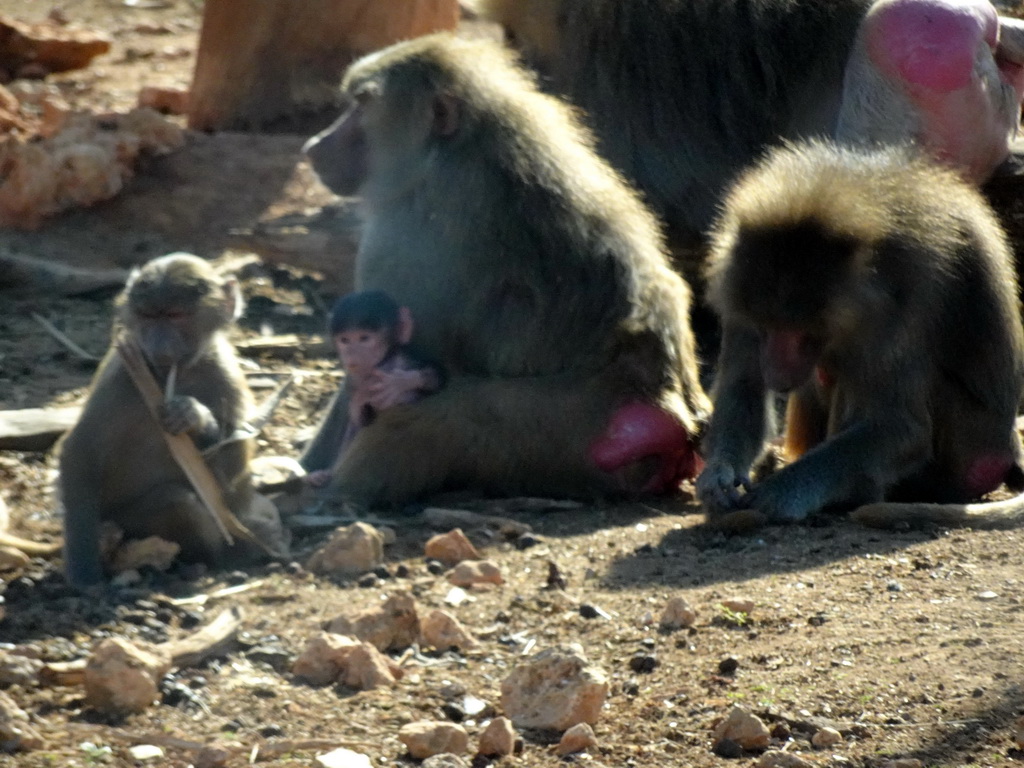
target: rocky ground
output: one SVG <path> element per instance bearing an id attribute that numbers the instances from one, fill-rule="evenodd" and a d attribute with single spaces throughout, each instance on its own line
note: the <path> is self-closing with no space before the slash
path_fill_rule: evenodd
<path id="1" fill-rule="evenodd" d="M 296 517 L 292 561 L 226 574 L 179 566 L 164 574 L 147 571 L 99 595 L 82 595 L 64 586 L 57 563 L 39 559 L 4 576 L 4 618 L 0 623 L 0 766 L 322 765 L 315 759 L 340 747 L 368 756 L 338 765 L 412 765 L 402 728 L 421 719 L 456 724 L 466 733 L 465 764 L 485 765 L 491 758 L 475 757 L 483 731 L 503 713 L 518 719 L 516 752 L 493 762 L 526 768 L 568 761 L 605 767 L 755 765 L 767 747 L 792 759 L 820 766 L 1007 766 L 1023 760 L 1024 737 L 1015 724 L 1024 711 L 1023 531 L 877 532 L 838 519 L 729 538 L 703 528 L 698 509 L 686 496 L 625 505 L 566 505 L 553 500 L 443 498 L 433 506 L 479 513 L 459 526 L 493 570 L 484 584 L 463 583 L 446 563 L 425 556 L 428 539 L 452 527 L 452 518 L 422 512 L 374 517 L 365 571 L 315 574 L 308 558 L 331 537 L 324 522 Z M 327 199 L 297 157 L 301 135 L 189 138 L 182 154 L 144 164 L 117 201 L 57 217 L 36 231 L 0 231 L 0 252 L 64 258 L 87 267 L 125 266 L 169 250 L 191 250 L 211 258 L 238 259 L 249 306 L 236 334 L 259 398 L 275 384 L 268 374 L 297 369 L 301 377 L 260 437 L 260 455 L 294 455 L 338 383 L 333 362 L 317 339 L 331 292 L 320 278 L 224 252 L 224 231 L 267 215 L 306 209 Z M 114 49 L 86 69 L 47 79 L 76 109 L 127 111 L 144 85 L 187 87 L 198 35 L 199 4 L 181 0 L 67 0 L 60 6 L 68 19 L 108 31 Z M 94 369 L 51 337 L 32 315 L 46 317 L 88 352 L 100 354 L 108 340 L 111 298 L 6 297 L 0 308 L 0 409 L 79 403 Z M 0 490 L 15 532 L 43 540 L 58 536 L 51 454 L 0 452 Z M 113 637 L 163 655 L 148 673 L 150 703 L 134 714 L 111 714 L 101 690 L 111 679 L 118 697 L 136 689 L 123 677 L 83 679 L 79 660 L 110 651 Z M 233 606 L 241 612 L 237 634 L 198 663 L 180 656 L 181 644 Z M 587 750 L 563 758 L 557 746 L 569 717 L 589 707 L 598 714 Z M 737 707 L 759 716 L 765 727 L 716 747 L 715 726 Z M 1023 229 L 1017 191 L 1005 187 L 993 195 L 1019 246 Z M 50 3 L 0 0 L 0 13 L 32 21 L 46 16 Z M 562 667 L 522 679 L 537 654 L 566 653 Z M 323 626 L 375 640 L 374 650 L 322 639 Z M 556 683 L 552 698 L 531 715 L 529 695 L 535 686 Z M 265 335 L 300 333 L 298 346 L 250 346 Z M 438 610 L 456 619 L 466 634 L 437 636 Z M 663 612 L 680 597 L 695 611 L 662 626 Z M 449 728 L 449 748 L 461 749 L 463 736 Z M 15 704 L 27 719 L 10 719 Z"/>

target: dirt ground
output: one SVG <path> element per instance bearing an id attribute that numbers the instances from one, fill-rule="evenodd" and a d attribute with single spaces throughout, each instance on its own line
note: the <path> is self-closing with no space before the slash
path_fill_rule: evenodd
<path id="1" fill-rule="evenodd" d="M 81 595 L 63 584 L 58 563 L 39 560 L 4 584 L 0 644 L 54 662 L 82 658 L 104 637 L 159 644 L 186 636 L 231 604 L 243 609 L 243 631 L 230 653 L 166 678 L 160 703 L 137 715 L 113 719 L 87 707 L 81 687 L 13 685 L 7 689 L 45 741 L 36 751 L 0 755 L 0 766 L 135 766 L 128 747 L 155 742 L 166 750 L 152 765 L 187 766 L 197 757 L 190 745 L 223 741 L 237 746 L 227 765 L 308 766 L 333 743 L 367 754 L 374 765 L 413 765 L 397 737 L 399 727 L 417 719 L 461 720 L 473 747 L 491 712 L 501 712 L 500 685 L 521 658 L 546 648 L 575 642 L 608 676 L 611 692 L 596 730 L 598 746 L 569 760 L 600 767 L 754 765 L 756 753 L 730 760 L 712 753 L 711 727 L 736 704 L 756 712 L 774 728 L 773 745 L 822 766 L 880 766 L 896 758 L 917 758 L 923 766 L 1018 766 L 1024 758 L 1013 741 L 1015 719 L 1024 713 L 1024 531 L 873 532 L 839 519 L 813 525 L 769 528 L 753 536 L 729 538 L 703 529 L 699 509 L 686 497 L 627 505 L 537 508 L 517 500 L 446 499 L 443 504 L 511 516 L 533 526 L 535 545 L 527 548 L 480 528 L 468 534 L 505 575 L 505 584 L 449 606 L 447 579 L 427 569 L 422 545 L 434 532 L 410 516 L 389 519 L 398 534 L 379 578 L 347 582 L 317 577 L 288 562 L 231 574 L 180 568 L 98 596 Z M 192 136 L 179 156 L 148 162 L 119 200 L 58 217 L 36 232 L 0 232 L 0 251 L 71 260 L 85 266 L 125 266 L 174 249 L 225 259 L 225 232 L 267 215 L 306 210 L 329 199 L 297 156 L 304 136 Z M 187 0 L 65 0 L 60 6 L 71 21 L 104 29 L 114 37 L 114 50 L 85 70 L 49 78 L 73 105 L 98 111 L 129 109 L 142 85 L 188 86 L 196 47 L 200 3 Z M 358 692 L 339 686 L 311 687 L 290 675 L 290 662 L 324 620 L 376 605 L 395 591 L 411 591 L 422 611 L 442 607 L 454 613 L 480 642 L 466 653 L 419 649 L 397 654 L 406 676 L 392 689 Z M 86 350 L 100 354 L 109 338 L 110 294 L 83 298 L 6 298 L 0 306 L 0 409 L 72 404 L 82 399 L 94 366 L 70 355 L 31 316 L 43 315 Z M 293 455 L 338 384 L 332 359 L 314 342 L 288 354 L 249 353 L 245 360 L 260 398 L 271 384 L 259 372 L 301 371 L 301 378 L 260 438 L 259 453 Z M 250 263 L 241 271 L 249 308 L 236 334 L 239 341 L 280 333 L 319 334 L 330 294 L 320 280 L 293 269 Z M 61 530 L 53 492 L 56 464 L 52 454 L 0 452 L 0 490 L 18 534 L 52 540 Z M 557 764 L 556 734 L 528 732 L 521 752 L 500 762 L 525 768 Z M 663 633 L 656 624 L 667 599 L 681 595 L 699 611 L 693 628 Z M 1019 246 L 1024 232 L 1018 187 L 992 194 Z M 43 18 L 53 4 L 36 0 L 0 0 L 0 13 L 27 20 Z M 327 535 L 324 530 L 297 529 L 293 557 L 300 564 Z M 828 749 L 813 749 L 809 737 L 825 723 L 841 731 L 844 741 Z M 182 605 L 179 598 L 213 593 L 228 585 L 245 587 L 235 595 Z M 463 693 L 488 702 L 481 715 L 458 711 Z M 720 603 L 739 596 L 756 605 L 748 615 L 727 611 Z M 549 564 L 554 562 L 566 580 L 565 590 L 548 587 Z"/>

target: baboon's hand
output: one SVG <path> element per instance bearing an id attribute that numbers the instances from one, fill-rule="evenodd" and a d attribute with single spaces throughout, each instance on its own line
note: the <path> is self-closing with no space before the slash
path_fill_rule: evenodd
<path id="1" fill-rule="evenodd" d="M 711 514 L 727 512 L 748 506 L 746 491 L 750 488 L 751 482 L 748 475 L 738 472 L 736 468 L 724 463 L 709 463 L 698 477 L 695 484 L 698 498 Z"/>
<path id="2" fill-rule="evenodd" d="M 189 396 L 178 395 L 171 398 L 163 403 L 159 412 L 161 425 L 166 432 L 176 435 L 183 433 L 187 433 L 195 437 L 205 436 L 212 432 L 216 432 L 217 426 L 216 420 L 210 410 L 196 399 Z"/>

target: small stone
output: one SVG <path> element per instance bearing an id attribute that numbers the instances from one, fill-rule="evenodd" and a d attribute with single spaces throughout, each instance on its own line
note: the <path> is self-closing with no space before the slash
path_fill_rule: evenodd
<path id="1" fill-rule="evenodd" d="M 180 551 L 180 545 L 155 536 L 139 540 L 129 540 L 120 545 L 114 555 L 111 567 L 115 573 L 134 570 L 139 572 L 144 566 L 160 572 L 168 571 Z"/>
<path id="2" fill-rule="evenodd" d="M 403 563 L 398 565 L 395 569 L 395 577 L 401 579 L 408 578 L 411 574 L 411 570 L 407 565 Z"/>
<path id="3" fill-rule="evenodd" d="M 148 651 L 138 648 L 122 638 L 112 637 L 104 640 L 95 648 L 85 668 L 84 677 L 86 700 L 90 706 L 102 712 L 119 714 L 140 712 L 152 704 L 158 695 L 158 683 L 170 669 L 170 658 L 160 651 Z"/>
<path id="4" fill-rule="evenodd" d="M 426 566 L 429 573 L 433 575 L 438 575 L 442 574 L 447 570 L 445 565 L 438 560 L 428 559 L 426 562 Z"/>
<path id="5" fill-rule="evenodd" d="M 588 619 L 598 618 L 600 614 L 595 606 L 585 603 L 584 603 L 579 606 L 579 613 L 581 617 Z"/>
<path id="6" fill-rule="evenodd" d="M 401 668 L 371 645 L 343 635 L 322 632 L 312 638 L 293 664 L 292 673 L 314 685 L 325 685 L 335 682 L 341 682 L 350 687 L 362 690 L 367 690 L 386 685 L 393 685 L 403 674 Z"/>
<path id="7" fill-rule="evenodd" d="M 367 755 L 343 748 L 340 748 L 328 753 L 316 757 L 316 764 L 322 768 L 372 768 L 372 763 L 370 759 Z"/>
<path id="8" fill-rule="evenodd" d="M 714 754 L 720 757 L 728 759 L 737 759 L 743 757 L 744 751 L 742 747 L 735 741 L 729 738 L 725 738 L 714 744 L 713 749 Z"/>
<path id="9" fill-rule="evenodd" d="M 314 573 L 340 575 L 357 575 L 371 571 L 383 563 L 383 537 L 373 526 L 360 522 L 338 528 L 327 543 L 310 557 L 306 564 L 306 568 Z"/>
<path id="10" fill-rule="evenodd" d="M 478 750 L 479 754 L 491 757 L 502 757 L 512 754 L 515 746 L 516 733 L 512 723 L 508 718 L 501 716 L 493 719 L 484 730 L 480 737 Z"/>
<path id="11" fill-rule="evenodd" d="M 762 755 L 756 764 L 756 768 L 813 768 L 814 764 L 793 753 L 776 750 L 770 750 L 762 754 Z"/>
<path id="12" fill-rule="evenodd" d="M 668 601 L 658 623 L 662 629 L 669 631 L 691 627 L 696 619 L 697 613 L 683 597 L 674 597 Z"/>
<path id="13" fill-rule="evenodd" d="M 562 756 L 585 751 L 597 744 L 596 736 L 591 726 L 586 723 L 579 723 L 564 732 L 556 749 L 557 755 Z"/>
<path id="14" fill-rule="evenodd" d="M 440 650 L 446 650 L 450 648 L 469 649 L 477 646 L 477 642 L 466 630 L 456 618 L 444 611 L 434 610 L 421 620 L 420 625 L 421 643 Z"/>
<path id="15" fill-rule="evenodd" d="M 4 692 L 0 691 L 0 746 L 4 752 L 28 751 L 41 748 L 44 742 L 41 736 L 29 723 L 28 714 L 20 708 L 11 696 Z"/>
<path id="16" fill-rule="evenodd" d="M 723 675 L 733 675 L 739 667 L 739 661 L 734 657 L 726 657 L 719 662 L 718 669 L 719 673 Z"/>
<path id="17" fill-rule="evenodd" d="M 571 649 L 555 647 L 541 652 L 518 664 L 501 684 L 501 701 L 504 712 L 518 727 L 563 731 L 581 722 L 592 724 L 599 720 L 609 689 L 607 677 L 603 671 L 589 664 L 583 655 Z"/>
<path id="18" fill-rule="evenodd" d="M 403 726 L 399 731 L 398 738 L 406 746 L 412 758 L 422 760 L 426 758 L 444 753 L 463 754 L 468 747 L 468 734 L 461 726 L 448 722 L 426 721 L 417 721 Z"/>
<path id="19" fill-rule="evenodd" d="M 732 612 L 736 613 L 751 614 L 755 607 L 755 603 L 752 599 L 739 597 L 727 599 L 721 601 L 721 606 Z"/>
<path id="20" fill-rule="evenodd" d="M 426 558 L 436 560 L 450 567 L 467 560 L 481 560 L 479 553 L 460 528 L 455 528 L 447 533 L 434 536 L 427 541 L 424 552 Z"/>
<path id="21" fill-rule="evenodd" d="M 189 91 L 181 89 L 150 86 L 145 86 L 139 90 L 137 106 L 142 107 L 149 107 L 163 114 L 184 115 L 188 112 Z"/>
<path id="22" fill-rule="evenodd" d="M 158 746 L 144 744 L 130 747 L 128 751 L 132 758 L 139 762 L 146 762 L 156 760 L 164 757 L 164 750 Z"/>
<path id="23" fill-rule="evenodd" d="M 410 593 L 402 592 L 390 596 L 380 607 L 367 610 L 353 616 L 340 616 L 326 623 L 323 628 L 328 632 L 343 635 L 349 635 L 371 644 L 383 652 L 391 650 L 403 650 L 418 640 L 421 627 L 415 601 Z"/>
<path id="24" fill-rule="evenodd" d="M 768 729 L 760 718 L 741 707 L 734 707 L 726 718 L 720 722 L 714 730 L 713 740 L 716 745 L 724 739 L 728 739 L 736 742 L 746 751 L 764 749 L 769 745 L 770 734 Z"/>
<path id="25" fill-rule="evenodd" d="M 463 561 L 449 572 L 448 579 L 454 585 L 465 588 L 480 584 L 491 584 L 500 585 L 505 583 L 499 567 L 492 562 L 484 560 L 480 561 Z"/>
<path id="26" fill-rule="evenodd" d="M 817 730 L 812 737 L 811 742 L 814 747 L 821 749 L 828 749 L 837 745 L 843 743 L 843 737 L 841 733 L 835 729 L 828 727 Z"/>
<path id="27" fill-rule="evenodd" d="M 228 763 L 233 754 L 231 750 L 220 744 L 214 743 L 203 747 L 196 756 L 194 762 L 195 768 L 224 768 Z"/>
<path id="28" fill-rule="evenodd" d="M 361 588 L 372 588 L 378 586 L 380 579 L 376 574 L 371 572 L 363 575 L 357 581 L 357 585 Z"/>

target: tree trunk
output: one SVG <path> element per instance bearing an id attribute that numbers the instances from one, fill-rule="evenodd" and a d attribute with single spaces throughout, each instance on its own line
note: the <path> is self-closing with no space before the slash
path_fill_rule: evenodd
<path id="1" fill-rule="evenodd" d="M 458 0 L 247 0 L 206 0 L 196 65 L 189 101 L 189 127 L 197 130 L 252 129 L 303 111 L 321 110 L 338 102 L 337 87 L 344 69 L 356 57 L 398 41 L 441 30 L 456 28 L 459 20 Z"/>

